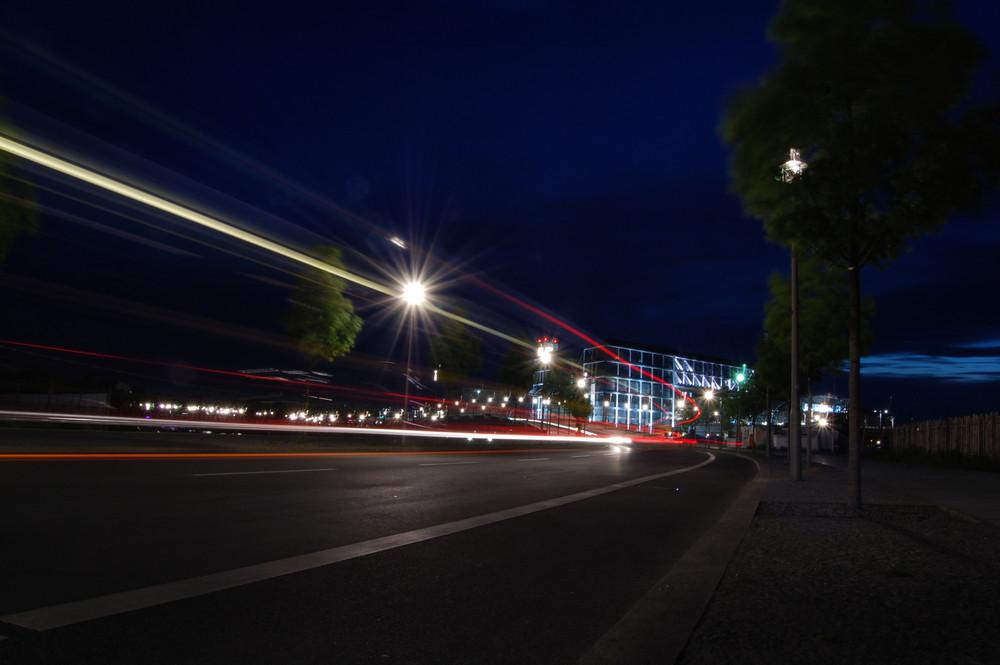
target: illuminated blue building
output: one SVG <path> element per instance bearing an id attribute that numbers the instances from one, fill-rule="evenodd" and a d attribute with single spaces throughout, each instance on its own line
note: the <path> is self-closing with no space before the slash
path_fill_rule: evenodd
<path id="1" fill-rule="evenodd" d="M 707 391 L 725 391 L 737 388 L 739 374 L 747 371 L 744 365 L 735 365 L 722 360 L 689 356 L 667 351 L 608 342 L 605 346 L 589 347 L 582 352 L 582 364 L 588 385 L 588 395 L 593 409 L 591 421 L 629 428 L 650 429 L 655 425 L 674 425 L 693 419 L 697 414 L 690 398 L 699 402 Z"/>

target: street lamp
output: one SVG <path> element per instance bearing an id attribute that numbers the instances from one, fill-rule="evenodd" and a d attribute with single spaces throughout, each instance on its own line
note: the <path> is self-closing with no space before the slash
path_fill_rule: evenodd
<path id="1" fill-rule="evenodd" d="M 542 367 L 541 373 L 542 397 L 545 397 L 546 387 L 548 382 L 549 372 L 549 366 L 553 361 L 558 342 L 557 340 L 544 337 L 538 341 L 537 355 Z M 550 400 L 546 399 L 540 402 L 540 418 L 545 418 L 545 410 L 544 406 L 550 404 Z M 548 431 L 548 422 L 546 422 L 546 428 Z"/>
<path id="2" fill-rule="evenodd" d="M 799 372 L 799 316 L 797 248 L 793 241 L 791 248 L 790 305 L 790 358 L 791 362 L 790 381 L 788 444 L 791 480 L 801 480 L 799 416 L 800 417 L 798 376 Z M 789 152 L 789 159 L 780 166 L 780 180 L 788 185 L 798 179 L 808 165 L 800 159 L 799 149 L 791 148 Z"/>
<path id="3" fill-rule="evenodd" d="M 735 388 L 737 394 L 735 395 L 736 431 L 736 443 L 739 447 L 742 443 L 741 430 L 741 415 L 742 397 L 739 393 L 743 384 L 747 378 L 747 370 L 745 362 L 741 370 L 737 372 L 735 379 L 736 383 Z"/>
<path id="4" fill-rule="evenodd" d="M 407 427 L 407 419 L 409 415 L 409 391 L 414 329 L 414 319 L 417 308 L 425 301 L 426 291 L 423 284 L 414 280 L 404 285 L 401 296 L 407 306 L 408 323 L 407 358 L 406 373 L 404 385 L 404 410 L 403 427 Z"/>
<path id="5" fill-rule="evenodd" d="M 402 297 L 408 305 L 421 305 L 425 300 L 426 293 L 424 285 L 417 281 L 411 281 L 404 286 L 402 294 Z"/>
<path id="6" fill-rule="evenodd" d="M 706 414 L 708 421 L 705 426 L 705 434 L 706 438 L 711 438 L 711 420 L 713 416 L 717 416 L 720 414 L 716 411 L 711 413 L 704 410 L 700 410 L 700 414 Z M 711 389 L 707 389 L 702 394 L 702 400 L 707 408 L 708 403 L 713 402 L 716 396 L 715 391 Z M 720 423 L 720 435 L 721 433 L 721 421 Z M 721 396 L 720 398 L 720 406 L 721 404 Z"/>

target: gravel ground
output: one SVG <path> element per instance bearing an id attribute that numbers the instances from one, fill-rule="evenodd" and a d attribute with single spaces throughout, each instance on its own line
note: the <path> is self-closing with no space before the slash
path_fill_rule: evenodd
<path id="1" fill-rule="evenodd" d="M 806 470 L 803 482 L 787 481 L 787 460 L 769 460 L 762 463 L 763 497 L 754 519 L 679 661 L 684 664 L 737 663 L 744 665 L 789 663 L 884 664 L 1000 663 L 1000 528 L 934 506 L 909 504 L 874 487 L 865 490 L 862 514 L 853 516 L 846 509 L 846 473 L 827 466 Z"/>

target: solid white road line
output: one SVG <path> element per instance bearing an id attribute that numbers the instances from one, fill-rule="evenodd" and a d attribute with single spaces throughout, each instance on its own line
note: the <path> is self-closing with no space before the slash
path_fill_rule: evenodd
<path id="1" fill-rule="evenodd" d="M 462 462 L 453 462 L 431 463 L 423 463 L 417 465 L 419 466 L 435 466 L 458 465 L 462 465 L 477 464 L 480 462 L 472 461 L 466 461 Z"/>
<path id="2" fill-rule="evenodd" d="M 194 473 L 191 477 L 202 477 L 221 476 L 242 475 L 275 474 L 284 473 L 299 473 L 329 471 L 335 471 L 338 469 L 332 468 L 317 468 L 315 469 L 301 469 L 279 470 L 250 471 L 236 472 Z"/>
<path id="3" fill-rule="evenodd" d="M 315 568 L 412 544 L 560 506 L 651 481 L 696 470 L 714 461 L 715 456 L 704 450 L 708 458 L 701 463 L 672 471 L 623 481 L 610 485 L 487 514 L 339 547 L 169 583 L 1 616 L 0 621 L 39 631 L 43 631 L 206 594 Z"/>

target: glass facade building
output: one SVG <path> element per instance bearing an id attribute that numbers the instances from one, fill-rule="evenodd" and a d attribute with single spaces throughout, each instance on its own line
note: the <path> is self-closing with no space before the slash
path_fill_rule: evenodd
<path id="1" fill-rule="evenodd" d="M 590 420 L 633 429 L 651 429 L 655 426 L 673 426 L 690 420 L 696 416 L 690 402 L 684 398 L 700 399 L 704 392 L 734 389 L 737 383 L 737 375 L 745 370 L 745 366 L 730 364 L 723 361 L 691 357 L 669 352 L 631 346 L 609 344 L 585 349 L 582 354 L 582 362 L 588 387 L 587 393 L 593 409 Z"/>

